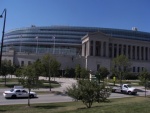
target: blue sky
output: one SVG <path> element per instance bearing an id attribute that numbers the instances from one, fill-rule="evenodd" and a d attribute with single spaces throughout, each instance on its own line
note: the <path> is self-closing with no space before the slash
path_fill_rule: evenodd
<path id="1" fill-rule="evenodd" d="M 62 25 L 73 26 L 80 26 L 101 27 L 108 28 L 129 29 L 129 30 L 133 27 L 137 27 L 139 31 L 141 31 L 150 32 L 150 0 L 0 0 L 0 15 L 4 9 L 5 7 L 7 10 L 7 18 L 6 27 L 5 31 L 7 31 L 18 28 L 25 27 L 30 27 L 31 25 L 40 26 Z M 0 38 L 3 25 L 3 20 L 4 19 L 0 18 Z"/>

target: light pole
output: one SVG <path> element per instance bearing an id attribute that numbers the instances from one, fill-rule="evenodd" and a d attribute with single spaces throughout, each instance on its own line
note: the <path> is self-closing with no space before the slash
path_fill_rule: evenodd
<path id="1" fill-rule="evenodd" d="M 36 55 L 38 52 L 38 36 L 36 36 L 37 44 L 36 51 Z"/>
<path id="2" fill-rule="evenodd" d="M 55 54 L 55 37 L 53 36 L 54 43 L 53 48 L 53 54 Z"/>
<path id="3" fill-rule="evenodd" d="M 4 36 L 5 30 L 6 16 L 6 12 L 7 12 L 5 8 L 0 16 L 0 18 L 2 18 L 4 13 L 4 18 L 3 29 L 2 33 L 1 46 L 1 50 L 0 53 L 1 51 L 0 58 L 0 75 L 1 73 L 1 66 L 2 58 L 3 44 Z"/>

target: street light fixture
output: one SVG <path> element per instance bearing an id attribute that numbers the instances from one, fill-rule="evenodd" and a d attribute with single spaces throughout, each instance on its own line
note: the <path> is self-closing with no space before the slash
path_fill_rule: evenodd
<path id="1" fill-rule="evenodd" d="M 1 46 L 1 50 L 0 53 L 1 51 L 0 58 L 0 73 L 1 71 L 1 67 L 2 57 L 3 47 L 3 43 L 5 30 L 6 16 L 6 12 L 7 12 L 5 8 L 0 16 L 0 18 L 3 18 L 3 14 L 4 14 L 4 18 L 3 29 L 2 33 Z"/>

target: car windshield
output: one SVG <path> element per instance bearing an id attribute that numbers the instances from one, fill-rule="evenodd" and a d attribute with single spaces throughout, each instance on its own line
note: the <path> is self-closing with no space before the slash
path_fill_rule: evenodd
<path id="1" fill-rule="evenodd" d="M 11 89 L 10 92 L 13 92 L 14 90 L 15 89 Z"/>
<path id="2" fill-rule="evenodd" d="M 133 87 L 131 85 L 127 85 L 128 89 L 129 88 Z"/>

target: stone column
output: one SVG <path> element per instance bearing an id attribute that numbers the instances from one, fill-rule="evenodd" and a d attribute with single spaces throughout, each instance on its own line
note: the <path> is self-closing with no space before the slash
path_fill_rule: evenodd
<path id="1" fill-rule="evenodd" d="M 114 44 L 112 42 L 112 58 L 114 58 Z"/>
<path id="2" fill-rule="evenodd" d="M 84 52 L 85 50 L 85 43 L 83 43 L 82 46 L 82 56 L 85 56 Z"/>
<path id="3" fill-rule="evenodd" d="M 141 46 L 139 46 L 139 60 L 141 60 Z"/>
<path id="4" fill-rule="evenodd" d="M 145 56 L 146 52 L 145 50 L 146 48 L 147 47 L 143 47 L 143 60 L 147 60 L 145 58 L 146 54 Z"/>
<path id="5" fill-rule="evenodd" d="M 121 44 L 121 54 L 124 54 L 124 50 L 123 52 L 124 49 L 124 45 L 122 44 Z"/>
<path id="6" fill-rule="evenodd" d="M 95 40 L 93 40 L 93 56 L 95 56 L 95 50 L 96 46 L 95 48 L 96 44 L 95 46 Z"/>
<path id="7" fill-rule="evenodd" d="M 116 58 L 119 54 L 119 46 L 120 45 L 116 44 Z"/>
<path id="8" fill-rule="evenodd" d="M 131 44 L 130 46 L 130 59 L 132 59 L 133 55 L 133 49 Z"/>
<path id="9" fill-rule="evenodd" d="M 89 41 L 87 41 L 86 44 L 86 56 L 89 56 Z"/>
<path id="10" fill-rule="evenodd" d="M 106 57 L 109 57 L 109 44 L 110 43 L 106 42 Z"/>
<path id="11" fill-rule="evenodd" d="M 135 46 L 135 60 L 137 60 L 137 46 Z"/>
<path id="12" fill-rule="evenodd" d="M 101 57 L 103 57 L 103 49 L 104 51 L 103 44 L 105 42 L 101 41 Z"/>
<path id="13" fill-rule="evenodd" d="M 148 62 L 150 59 L 150 48 L 148 46 Z"/>
<path id="14" fill-rule="evenodd" d="M 128 54 L 128 45 L 126 45 L 126 53 L 125 53 L 127 58 L 129 59 Z"/>

